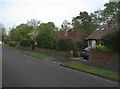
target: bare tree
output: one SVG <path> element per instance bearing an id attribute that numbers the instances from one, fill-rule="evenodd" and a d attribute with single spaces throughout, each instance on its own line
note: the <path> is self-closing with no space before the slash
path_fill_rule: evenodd
<path id="1" fill-rule="evenodd" d="M 37 25 L 40 25 L 40 21 L 38 21 L 35 19 L 30 19 L 32 20 L 27 20 L 28 22 L 27 23 L 28 25 L 33 27 L 33 29 L 35 29 L 39 26 Z"/>
<path id="2" fill-rule="evenodd" d="M 36 19 L 32 19 L 29 21 L 28 19 L 27 22 L 28 20 L 27 24 L 33 28 L 30 34 L 29 32 L 29 36 L 30 35 L 32 40 L 33 40 L 32 46 L 32 50 L 35 50 L 35 38 L 37 35 L 37 28 L 40 24 L 40 21 L 37 21 Z"/>

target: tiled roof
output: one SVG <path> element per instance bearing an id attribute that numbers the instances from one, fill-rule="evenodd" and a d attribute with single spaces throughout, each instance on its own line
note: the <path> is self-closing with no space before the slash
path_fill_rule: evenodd
<path id="1" fill-rule="evenodd" d="M 68 32 L 70 31 L 61 31 L 55 32 L 55 36 L 59 38 L 66 37 L 70 38 L 74 40 L 81 39 L 82 40 L 86 40 L 84 39 L 88 36 L 87 35 L 86 33 L 79 30 L 76 30 L 72 31 Z"/>
<path id="2" fill-rule="evenodd" d="M 108 29 L 107 25 L 102 25 L 104 26 L 100 26 L 89 35 L 86 39 L 86 40 L 93 39 L 102 39 L 103 36 L 111 32 L 113 32 L 117 30 L 116 27 L 117 29 L 118 25 L 113 25 L 113 27 L 109 28 Z"/>

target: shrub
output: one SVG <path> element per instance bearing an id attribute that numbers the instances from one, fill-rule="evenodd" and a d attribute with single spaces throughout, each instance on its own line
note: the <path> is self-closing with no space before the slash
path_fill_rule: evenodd
<path id="1" fill-rule="evenodd" d="M 73 50 L 73 56 L 76 57 L 80 57 L 80 54 L 81 52 L 84 48 L 84 43 L 83 42 L 78 40 L 79 41 L 74 41 Z"/>
<path id="2" fill-rule="evenodd" d="M 62 51 L 66 51 L 73 50 L 73 41 L 69 38 L 60 38 L 58 42 L 57 41 L 56 49 Z"/>
<path id="3" fill-rule="evenodd" d="M 77 41 L 75 42 L 76 48 L 78 51 L 82 51 L 83 50 L 85 45 L 84 44 L 82 41 Z"/>
<path id="4" fill-rule="evenodd" d="M 20 41 L 20 45 L 26 47 L 31 45 L 33 41 L 34 40 L 28 39 L 24 39 Z"/>
<path id="5" fill-rule="evenodd" d="M 15 41 L 11 41 L 10 43 L 9 41 L 9 46 L 14 47 L 16 46 L 16 42 Z"/>
<path id="6" fill-rule="evenodd" d="M 106 46 L 102 45 L 97 45 L 96 48 L 97 50 L 104 51 L 109 51 L 110 49 L 109 50 Z"/>
<path id="7" fill-rule="evenodd" d="M 80 51 L 75 50 L 74 52 L 73 50 L 73 56 L 76 57 L 80 57 Z"/>
<path id="8" fill-rule="evenodd" d="M 41 48 L 54 49 L 55 47 L 55 41 L 51 35 L 45 34 L 40 34 L 36 37 L 37 45 L 40 49 Z"/>

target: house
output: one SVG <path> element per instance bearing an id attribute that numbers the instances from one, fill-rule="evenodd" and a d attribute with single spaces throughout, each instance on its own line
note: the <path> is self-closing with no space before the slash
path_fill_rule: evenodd
<path id="1" fill-rule="evenodd" d="M 100 26 L 95 30 L 86 38 L 87 46 L 97 47 L 95 46 L 101 44 L 102 44 L 102 37 L 109 33 L 113 32 L 117 30 L 118 30 L 118 25 L 116 24 L 112 24 L 110 21 L 108 24 Z"/>
<path id="2" fill-rule="evenodd" d="M 87 36 L 88 35 L 84 32 L 78 29 L 79 30 L 67 31 L 58 31 L 53 34 L 55 34 L 55 38 L 58 39 L 68 37 L 66 38 L 71 38 L 73 40 L 79 40 L 84 41 Z"/>

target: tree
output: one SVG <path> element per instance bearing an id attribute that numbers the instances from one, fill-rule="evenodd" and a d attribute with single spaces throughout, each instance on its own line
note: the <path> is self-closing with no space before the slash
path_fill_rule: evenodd
<path id="1" fill-rule="evenodd" d="M 72 23 L 73 29 L 77 29 L 75 30 L 80 29 L 82 28 L 82 27 L 79 21 L 79 20 L 74 17 L 73 16 Z"/>
<path id="2" fill-rule="evenodd" d="M 31 31 L 30 35 L 33 41 L 32 48 L 32 50 L 35 50 L 35 38 L 38 34 L 37 33 L 37 28 L 39 24 L 40 26 L 40 21 L 34 20 L 36 19 L 31 19 L 29 22 L 29 19 L 27 24 L 32 27 L 32 31 Z"/>
<path id="3" fill-rule="evenodd" d="M 55 36 L 53 35 L 54 33 L 55 26 L 53 22 L 49 22 L 47 23 L 43 23 L 39 26 L 38 27 L 38 32 L 39 32 L 36 38 L 37 44 L 39 48 L 41 48 L 54 49 L 55 47 L 55 41 L 53 37 Z"/>
<path id="4" fill-rule="evenodd" d="M 91 15 L 93 19 L 94 23 L 99 24 L 97 25 L 105 24 L 109 21 L 112 20 L 113 23 L 117 23 L 118 19 L 119 7 L 118 9 L 120 2 L 119 3 L 115 2 L 111 2 L 109 3 L 105 3 L 104 6 L 105 8 L 102 10 L 98 10 L 93 13 L 91 13 Z"/>
<path id="5" fill-rule="evenodd" d="M 119 4 L 115 2 L 112 2 L 104 4 L 105 8 L 103 11 L 104 11 L 104 16 L 106 21 L 112 20 L 115 24 L 117 22 L 116 19 L 117 21 L 116 17 L 118 9 L 118 6 Z"/>
<path id="6" fill-rule="evenodd" d="M 85 10 L 84 12 L 80 12 L 79 16 L 74 17 L 72 21 L 73 28 L 75 29 L 79 29 L 87 33 L 88 34 L 90 34 L 96 27 L 96 25 L 93 21 L 92 23 L 92 19 L 91 15 L 89 15 Z"/>
<path id="7" fill-rule="evenodd" d="M 32 29 L 36 29 L 40 24 L 40 21 L 37 21 L 36 19 L 32 19 L 30 20 L 26 20 L 28 21 L 27 24 L 32 27 L 34 28 Z"/>
<path id="8" fill-rule="evenodd" d="M 70 22 L 69 22 L 66 20 L 63 21 L 61 26 L 62 30 L 66 30 L 66 31 L 70 30 L 70 24 L 71 26 Z"/>
<path id="9" fill-rule="evenodd" d="M 94 24 L 99 25 L 103 24 L 105 20 L 104 17 L 103 12 L 104 14 L 103 10 L 98 10 L 93 13 L 91 13 L 92 21 Z"/>
<path id="10" fill-rule="evenodd" d="M 27 24 L 21 24 L 17 26 L 16 29 L 19 33 L 20 35 L 20 39 L 26 39 L 24 38 L 29 39 L 30 39 L 30 36 L 28 34 L 32 31 L 32 27 L 31 27 Z"/>
<path id="11" fill-rule="evenodd" d="M 18 42 L 20 39 L 20 35 L 19 31 L 14 28 L 12 28 L 12 30 L 10 32 L 10 41 Z"/>

